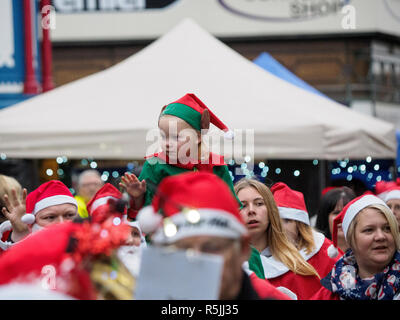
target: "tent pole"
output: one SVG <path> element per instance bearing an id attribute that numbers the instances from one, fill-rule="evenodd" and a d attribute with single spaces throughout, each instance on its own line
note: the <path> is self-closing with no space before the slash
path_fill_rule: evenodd
<path id="1" fill-rule="evenodd" d="M 52 50 L 50 36 L 50 25 L 44 26 L 42 24 L 42 32 L 43 36 L 42 41 L 42 71 L 43 77 L 42 82 L 43 92 L 49 91 L 55 87 L 52 76 Z M 46 7 L 50 7 L 52 1 L 48 0 L 42 0 L 41 5 L 42 19 L 44 19 L 48 14 L 48 18 L 51 18 L 51 12 L 43 12 Z"/>
<path id="2" fill-rule="evenodd" d="M 24 3 L 24 33 L 25 55 L 25 71 L 24 94 L 37 94 L 39 91 L 39 85 L 36 79 L 34 70 L 33 61 L 33 40 L 32 17 L 32 0 L 24 0 L 23 5 Z"/>
<path id="3" fill-rule="evenodd" d="M 327 160 L 320 160 L 319 163 L 320 163 L 319 170 L 319 196 L 320 198 L 322 194 L 322 190 L 326 187 L 327 181 L 326 177 L 327 175 Z"/>

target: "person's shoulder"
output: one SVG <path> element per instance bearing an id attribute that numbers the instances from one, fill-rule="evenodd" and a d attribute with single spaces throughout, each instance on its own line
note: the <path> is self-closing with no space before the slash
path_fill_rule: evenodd
<path id="1" fill-rule="evenodd" d="M 322 286 L 310 299 L 311 300 L 340 300 L 340 299 L 339 295 L 334 293 L 326 288 Z"/>
<path id="2" fill-rule="evenodd" d="M 79 196 L 80 195 L 75 195 L 74 197 L 78 204 L 79 205 L 85 206 L 86 208 L 86 205 L 83 197 Z"/>
<path id="3" fill-rule="evenodd" d="M 252 285 L 254 289 L 257 293 L 261 299 L 267 299 L 288 300 L 292 300 L 290 297 L 280 291 L 274 286 L 266 279 L 263 279 L 259 278 L 254 272 L 249 275 L 249 277 Z"/>

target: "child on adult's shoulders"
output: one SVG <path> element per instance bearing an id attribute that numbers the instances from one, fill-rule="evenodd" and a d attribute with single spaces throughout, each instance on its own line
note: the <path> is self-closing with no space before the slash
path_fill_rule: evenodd
<path id="1" fill-rule="evenodd" d="M 151 204 L 152 199 L 158 185 L 165 177 L 191 171 L 206 171 L 214 173 L 225 181 L 235 196 L 240 207 L 241 204 L 234 192 L 232 180 L 227 166 L 222 156 L 209 152 L 202 141 L 202 135 L 208 130 L 211 123 L 226 132 L 227 136 L 232 136 L 225 124 L 220 121 L 200 99 L 193 94 L 186 94 L 185 96 L 163 107 L 158 120 L 158 125 L 161 135 L 161 152 L 147 156 L 143 168 L 139 177 L 131 173 L 126 173 L 121 179 L 120 186 L 125 189 L 131 198 L 130 203 L 131 209 L 135 212 L 144 206 Z"/>

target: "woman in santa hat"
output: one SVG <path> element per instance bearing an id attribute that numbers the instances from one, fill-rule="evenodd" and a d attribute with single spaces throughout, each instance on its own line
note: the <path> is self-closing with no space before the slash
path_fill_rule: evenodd
<path id="1" fill-rule="evenodd" d="M 7 195 L 4 195 L 6 206 L 2 208 L 2 212 L 8 220 L 4 222 L 0 225 L 0 248 L 5 251 L 16 242 L 23 240 L 26 236 L 50 225 L 66 221 L 72 221 L 77 215 L 77 203 L 70 191 L 61 181 L 52 180 L 43 184 L 28 195 L 26 189 L 23 189 L 22 200 L 20 200 L 15 190 L 12 190 L 13 199 L 9 199 Z"/>
<path id="2" fill-rule="evenodd" d="M 348 187 L 344 186 L 342 187 L 334 187 L 322 195 L 318 211 L 316 224 L 315 228 L 325 235 L 325 238 L 332 239 L 333 221 L 336 216 L 340 213 L 345 205 L 356 197 L 356 195 L 352 189 Z M 341 226 L 339 226 L 338 235 L 338 247 L 344 252 L 348 249 L 348 245 L 345 240 Z"/>
<path id="3" fill-rule="evenodd" d="M 396 187 L 388 192 L 384 200 L 385 202 L 392 211 L 396 218 L 400 229 L 400 187 Z"/>
<path id="4" fill-rule="evenodd" d="M 15 190 L 17 195 L 22 195 L 22 188 L 19 182 L 14 178 L 13 177 L 0 174 L 0 223 L 1 223 L 7 220 L 1 211 L 1 208 L 6 207 L 6 205 L 4 199 L 4 195 L 7 195 L 8 198 L 12 197 L 11 189 Z"/>
<path id="5" fill-rule="evenodd" d="M 346 252 L 336 263 L 329 274 L 321 280 L 322 288 L 311 298 L 315 300 L 394 300 L 400 299 L 400 242 L 398 224 L 394 215 L 384 201 L 373 195 L 364 195 L 354 199 L 345 206 L 342 211 L 334 220 L 333 242 L 337 247 L 337 227 L 341 222 L 346 240 L 350 247 Z"/>
<path id="6" fill-rule="evenodd" d="M 245 222 L 250 234 L 250 243 L 253 247 L 252 253 L 248 262 L 244 264 L 245 269 L 251 270 L 261 277 L 268 279 L 271 284 L 277 287 L 281 290 L 300 300 L 308 299 L 321 287 L 319 274 L 312 265 L 307 262 L 300 254 L 296 247 L 288 240 L 281 223 L 279 212 L 272 194 L 269 188 L 259 181 L 252 179 L 243 179 L 235 184 L 235 190 L 239 199 L 243 203 L 243 207 L 240 213 Z"/>
<path id="7" fill-rule="evenodd" d="M 296 247 L 304 259 L 315 268 L 321 278 L 325 277 L 332 268 L 335 263 L 343 253 L 338 254 L 338 250 L 334 249 L 332 242 L 321 233 L 314 230 L 310 225 L 309 217 L 305 203 L 303 193 L 292 189 L 283 182 L 276 182 L 271 188 L 275 201 L 278 207 L 279 213 L 282 220 L 283 227 L 289 239 Z"/>

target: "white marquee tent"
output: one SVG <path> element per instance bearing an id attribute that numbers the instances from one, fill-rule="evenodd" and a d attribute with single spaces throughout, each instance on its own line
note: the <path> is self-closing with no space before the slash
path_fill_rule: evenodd
<path id="1" fill-rule="evenodd" d="M 193 21 L 186 19 L 166 34 L 136 54 L 108 69 L 65 85 L 0 111 L 0 152 L 14 158 L 50 158 L 60 156 L 72 158 L 125 159 L 142 159 L 154 141 L 146 141 L 146 133 L 157 126 L 157 120 L 161 107 L 189 92 L 194 93 L 232 130 L 241 129 L 254 130 L 254 154 L 257 159 L 328 159 L 376 157 L 381 158 L 394 158 L 396 150 L 395 128 L 392 124 L 358 113 L 330 100 L 308 92 L 274 76 L 240 55 L 212 36 Z"/>

